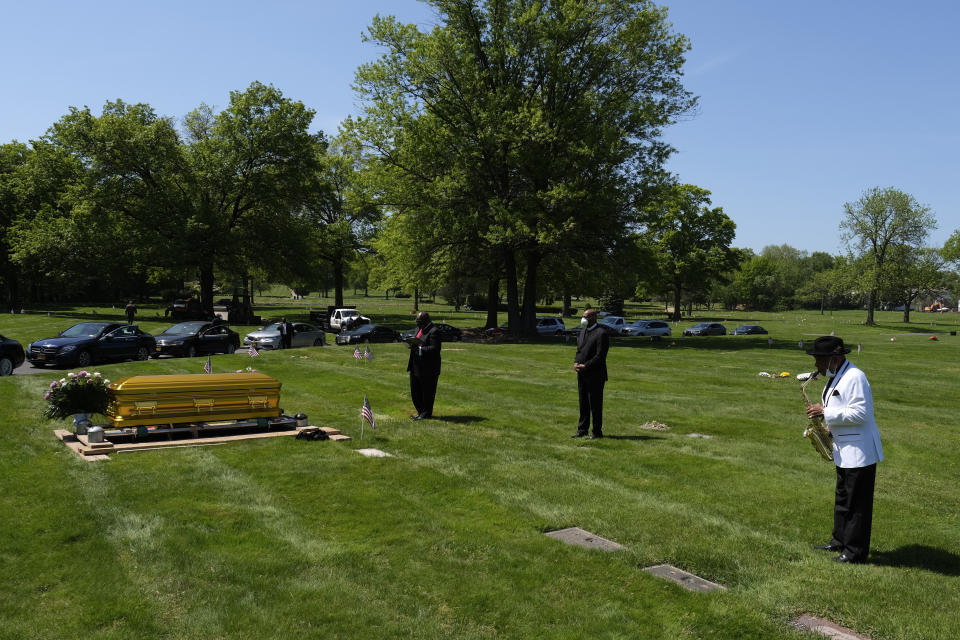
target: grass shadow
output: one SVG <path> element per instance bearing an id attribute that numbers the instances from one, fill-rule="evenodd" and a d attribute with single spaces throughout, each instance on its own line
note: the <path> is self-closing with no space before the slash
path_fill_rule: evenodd
<path id="1" fill-rule="evenodd" d="M 486 418 L 468 415 L 456 415 L 452 416 L 433 416 L 433 420 L 458 424 L 466 424 L 485 421 Z"/>
<path id="2" fill-rule="evenodd" d="M 617 440 L 642 441 L 649 440 L 661 440 L 666 439 L 661 436 L 643 435 L 618 435 L 604 434 L 604 439 Z"/>
<path id="3" fill-rule="evenodd" d="M 872 552 L 869 562 L 874 565 L 904 568 L 917 568 L 927 570 L 948 576 L 960 576 L 960 555 L 945 550 L 924 545 L 907 545 L 889 552 Z"/>

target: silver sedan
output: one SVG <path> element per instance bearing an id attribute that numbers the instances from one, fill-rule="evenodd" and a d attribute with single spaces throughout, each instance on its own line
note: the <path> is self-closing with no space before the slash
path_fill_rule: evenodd
<path id="1" fill-rule="evenodd" d="M 243 342 L 244 347 L 248 347 L 254 343 L 259 350 L 280 349 L 281 338 L 279 323 L 273 323 L 259 330 L 247 334 Z M 310 324 L 299 322 L 292 322 L 294 330 L 291 342 L 292 347 L 326 346 L 326 335 L 324 331 Z"/>

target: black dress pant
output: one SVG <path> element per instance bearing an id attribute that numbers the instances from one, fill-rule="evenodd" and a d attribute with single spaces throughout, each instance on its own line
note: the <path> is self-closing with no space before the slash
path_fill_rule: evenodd
<path id="1" fill-rule="evenodd" d="M 591 416 L 593 424 L 593 435 L 602 435 L 603 392 L 605 381 L 588 379 L 578 376 L 579 409 L 580 415 L 577 430 L 578 434 L 586 434 L 590 430 Z"/>
<path id="2" fill-rule="evenodd" d="M 438 382 L 438 376 L 418 376 L 411 372 L 410 375 L 410 381 L 411 397 L 415 408 L 420 415 L 432 416 L 434 403 Z"/>
<path id="3" fill-rule="evenodd" d="M 833 544 L 842 547 L 843 553 L 861 561 L 868 558 L 872 524 L 872 515 L 876 470 L 876 463 L 862 468 L 836 468 L 837 476 L 834 515 Z"/>

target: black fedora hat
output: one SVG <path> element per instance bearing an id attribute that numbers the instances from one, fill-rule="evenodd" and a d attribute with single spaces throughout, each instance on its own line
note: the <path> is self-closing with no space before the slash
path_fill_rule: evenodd
<path id="1" fill-rule="evenodd" d="M 850 349 L 845 347 L 842 339 L 834 336 L 822 336 L 815 339 L 813 348 L 806 351 L 809 355 L 817 356 L 840 355 L 850 353 Z"/>

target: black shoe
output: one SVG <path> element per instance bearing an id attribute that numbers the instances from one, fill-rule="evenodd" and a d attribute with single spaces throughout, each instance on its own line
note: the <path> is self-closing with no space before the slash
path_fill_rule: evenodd
<path id="1" fill-rule="evenodd" d="M 571 436 L 571 438 L 582 438 L 587 436 L 587 433 L 581 433 L 579 432 Z"/>
<path id="2" fill-rule="evenodd" d="M 838 552 L 842 551 L 842 546 L 831 543 L 824 545 L 814 545 L 812 549 L 834 552 Z"/>
<path id="3" fill-rule="evenodd" d="M 589 436 L 588 437 L 589 440 L 600 439 L 604 437 L 602 433 L 598 434 L 594 434 Z"/>
<path id="4" fill-rule="evenodd" d="M 852 556 L 845 553 L 843 553 L 832 559 L 836 562 L 843 563 L 848 563 L 855 564 L 862 563 L 862 560 L 856 558 Z"/>
<path id="5" fill-rule="evenodd" d="M 410 417 L 412 418 L 409 418 L 414 421 L 418 421 L 423 419 L 424 418 L 424 414 L 420 413 Z"/>

